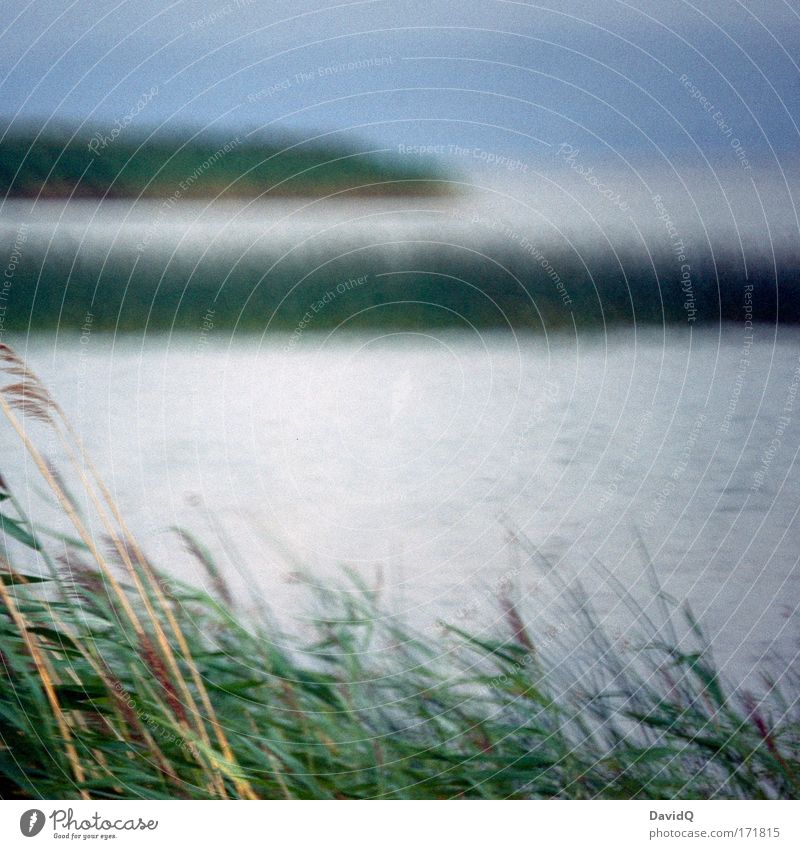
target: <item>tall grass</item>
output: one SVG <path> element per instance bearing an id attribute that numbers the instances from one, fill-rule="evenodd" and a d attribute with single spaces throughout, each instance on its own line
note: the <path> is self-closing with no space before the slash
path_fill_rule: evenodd
<path id="1" fill-rule="evenodd" d="M 768 798 L 793 797 L 800 788 L 800 715 L 796 699 L 798 678 L 786 669 L 758 695 L 730 689 L 716 669 L 699 627 L 686 611 L 692 645 L 676 633 L 669 601 L 657 596 L 658 621 L 646 605 L 636 610 L 640 631 L 636 644 L 624 649 L 601 628 L 579 587 L 565 584 L 559 591 L 569 604 L 569 627 L 535 631 L 505 588 L 497 594 L 504 627 L 495 637 L 472 634 L 452 625 L 418 632 L 383 611 L 379 593 L 353 575 L 341 588 L 308 588 L 319 612 L 311 634 L 290 638 L 269 616 L 239 611 L 220 571 L 196 538 L 183 531 L 182 540 L 208 574 L 213 594 L 171 579 L 149 562 L 55 401 L 11 349 L 1 346 L 0 365 L 12 381 L 0 391 L 0 405 L 75 530 L 68 535 L 40 533 L 1 478 L 0 507 L 6 554 L 0 562 L 0 796 L 15 797 L 156 798 Z M 72 478 L 94 513 L 90 522 L 28 434 L 32 419 L 52 431 L 64 446 Z M 34 556 L 45 566 L 39 571 L 28 565 Z"/>

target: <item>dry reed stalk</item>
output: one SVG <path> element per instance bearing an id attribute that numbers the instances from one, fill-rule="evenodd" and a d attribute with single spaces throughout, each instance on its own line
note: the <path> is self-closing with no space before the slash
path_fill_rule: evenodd
<path id="1" fill-rule="evenodd" d="M 83 484 L 104 524 L 108 536 L 135 585 L 156 632 L 156 636 L 168 663 L 181 688 L 182 694 L 193 717 L 202 741 L 211 749 L 211 743 L 201 714 L 181 674 L 172 650 L 131 557 L 132 551 L 167 620 L 178 644 L 209 720 L 214 730 L 224 758 L 233 765 L 237 766 L 235 757 L 219 722 L 182 630 L 175 618 L 170 604 L 164 593 L 162 585 L 128 528 L 117 505 L 87 454 L 80 439 L 62 413 L 58 410 L 60 417 L 81 454 L 82 458 L 119 526 L 122 536 L 115 529 L 67 440 L 61 434 L 63 443 L 73 465 L 79 473 Z M 246 779 L 233 778 L 234 783 L 240 795 L 253 799 L 257 798 Z M 212 761 L 211 766 L 216 775 L 217 791 L 223 798 L 227 798 L 221 774 Z"/>
<path id="2" fill-rule="evenodd" d="M 73 715 L 76 726 L 84 730 L 88 730 L 93 719 L 94 725 L 112 733 L 119 739 L 119 735 L 108 718 L 100 712 L 96 711 L 85 718 L 79 711 L 74 711 Z M 100 771 L 105 773 L 113 779 L 114 775 L 109 768 L 108 761 L 103 752 L 93 747 L 91 753 L 95 761 L 100 767 Z M 68 669 L 68 675 L 75 684 L 82 687 L 83 683 L 71 665 Z M 122 787 L 118 784 L 113 787 L 117 793 L 122 793 Z"/>
<path id="3" fill-rule="evenodd" d="M 19 611 L 5 585 L 4 581 L 0 580 L 0 595 L 28 649 L 35 666 L 65 745 L 65 751 L 76 781 L 80 785 L 85 782 L 85 774 L 73 742 L 67 719 L 60 705 L 55 689 L 55 677 L 44 655 L 40 650 L 34 635 L 30 631 L 24 617 Z M 81 798 L 86 799 L 91 797 L 82 787 L 80 791 Z M 0 561 L 9 574 L 13 574 L 11 567 L 4 561 Z"/>
<path id="4" fill-rule="evenodd" d="M 161 772 L 173 781 L 176 786 L 182 787 L 182 783 L 153 738 L 140 722 L 137 714 L 121 695 L 124 688 L 120 681 L 114 675 L 100 656 L 96 657 L 89 651 L 54 610 L 49 611 L 54 622 L 61 631 L 71 637 L 74 646 L 101 681 L 111 696 L 121 722 L 130 728 L 132 737 L 145 743 Z M 109 730 L 121 742 L 126 739 L 114 725 L 107 718 L 103 717 Z M 88 570 L 88 564 L 84 564 Z"/>
<path id="5" fill-rule="evenodd" d="M 536 651 L 535 646 L 526 628 L 523 620 L 512 599 L 508 595 L 504 595 L 499 599 L 501 607 L 514 639 L 518 644 L 532 653 Z"/>
<path id="6" fill-rule="evenodd" d="M 130 728 L 132 739 L 145 743 L 152 755 L 159 770 L 173 782 L 177 787 L 182 788 L 182 782 L 169 763 L 150 732 L 141 722 L 137 713 L 123 696 L 124 688 L 120 681 L 108 670 L 107 675 L 109 681 L 108 688 L 121 720 Z M 134 758 L 133 752 L 128 752 L 129 757 Z"/>
<path id="7" fill-rule="evenodd" d="M 170 679 L 163 661 L 150 640 L 140 644 L 140 650 L 144 657 L 146 664 L 161 687 L 171 711 L 179 723 L 188 724 L 188 719 L 175 687 Z"/>
<path id="8" fill-rule="evenodd" d="M 51 426 L 59 436 L 84 487 L 116 547 L 136 587 L 155 630 L 158 643 L 179 685 L 192 714 L 196 719 L 201 739 L 211 748 L 203 720 L 179 669 L 173 653 L 128 552 L 132 550 L 153 591 L 177 641 L 225 759 L 237 767 L 235 757 L 217 717 L 201 676 L 192 657 L 188 644 L 155 575 L 128 528 L 118 507 L 68 419 L 37 377 L 8 345 L 0 342 L 0 359 L 6 372 L 23 378 L 23 382 L 4 389 L 0 393 L 0 405 L 80 534 L 79 517 L 66 494 L 22 429 L 2 393 L 10 391 L 14 404 L 30 409 L 33 417 Z M 50 414 L 51 410 L 55 412 L 71 438 L 115 519 L 125 539 L 123 543 L 107 516 L 71 445 Z M 257 798 L 247 780 L 237 777 L 233 780 L 239 794 L 247 798 Z M 105 573 L 110 571 L 96 546 L 81 535 Z M 221 796 L 227 797 L 219 770 L 212 764 Z M 133 612 L 126 597 L 123 603 L 127 613 Z M 112 574 L 114 589 L 124 596 Z M 140 625 L 136 635 L 141 639 L 143 632 Z"/>
<path id="9" fill-rule="evenodd" d="M 189 669 L 208 719 L 212 726 L 224 758 L 233 765 L 237 767 L 237 761 L 217 717 L 206 688 L 192 655 L 184 634 L 175 617 L 170 604 L 164 592 L 162 584 L 130 532 L 118 507 L 87 454 L 79 438 L 70 429 L 84 459 L 89 467 L 127 542 L 126 551 L 131 550 L 153 589 L 160 606 L 165 615 Z M 238 793 L 246 798 L 254 799 L 258 798 L 248 781 L 237 777 L 233 779 Z M 202 733 L 204 741 L 210 744 L 203 726 Z"/>
<path id="10" fill-rule="evenodd" d="M 78 450 L 81 458 L 88 469 L 118 525 L 124 539 L 120 539 L 108 523 L 104 522 L 109 536 L 119 555 L 135 582 L 151 618 L 160 630 L 160 625 L 141 586 L 130 556 L 132 552 L 150 585 L 177 641 L 216 737 L 224 758 L 234 766 L 238 766 L 236 759 L 224 733 L 182 630 L 174 615 L 169 601 L 164 593 L 161 582 L 130 531 L 118 506 L 108 490 L 106 484 L 94 465 L 80 438 L 58 405 L 53 406 Z M 71 448 L 62 435 L 62 440 L 101 518 L 106 514 L 97 502 L 92 488 Z M 246 798 L 258 799 L 247 779 L 233 778 L 238 793 Z M 223 598 L 233 602 L 229 591 L 216 570 L 212 570 L 212 576 L 217 573 L 217 580 L 224 590 Z M 210 746 L 210 742 L 203 724 L 199 729 L 203 742 Z M 189 694 L 189 704 L 194 714 L 200 717 L 193 699 Z"/>
<path id="11" fill-rule="evenodd" d="M 227 607 L 232 608 L 234 604 L 232 593 L 216 566 L 209 558 L 189 533 L 179 528 L 175 530 L 187 550 L 204 569 L 210 578 L 216 595 L 220 598 Z"/>
<path id="12" fill-rule="evenodd" d="M 76 554 L 70 552 L 56 556 L 56 560 L 63 567 L 59 570 L 64 583 L 64 592 L 72 592 L 77 599 L 88 600 L 89 595 L 82 595 L 82 591 L 86 593 L 100 595 L 104 589 L 103 582 L 99 572 Z"/>
<path id="13" fill-rule="evenodd" d="M 776 744 L 774 736 L 765 718 L 759 709 L 753 694 L 746 690 L 743 696 L 744 706 L 748 713 L 748 718 L 752 721 L 771 754 L 777 759 L 786 773 L 794 778 L 794 772 L 787 762 L 782 756 Z"/>
<path id="14" fill-rule="evenodd" d="M 85 648 L 84 644 L 53 608 L 49 612 L 54 623 L 60 631 L 70 637 L 72 644 L 98 677 L 111 695 L 121 721 L 128 724 L 134 737 L 144 741 L 150 750 L 161 771 L 180 787 L 180 780 L 153 739 L 140 723 L 137 715 L 121 696 L 122 685 L 109 669 L 101 658 L 96 658 Z M 96 573 L 92 572 L 88 564 L 81 563 L 79 568 L 87 581 L 87 588 L 94 589 L 99 585 L 91 580 Z M 111 733 L 120 741 L 125 741 L 124 737 L 106 717 L 102 717 Z M 76 683 L 81 683 L 75 672 L 70 667 L 70 672 Z M 29 583 L 25 576 L 18 575 L 20 582 L 25 584 Z M 66 564 L 71 571 L 75 568 L 67 559 Z"/>
<path id="15" fill-rule="evenodd" d="M 121 695 L 122 685 L 109 669 L 101 658 L 95 659 L 64 621 L 55 610 L 51 609 L 50 614 L 55 625 L 72 639 L 72 643 L 102 682 L 111 695 L 120 719 L 128 724 L 134 738 L 143 741 L 151 753 L 161 772 L 169 778 L 177 787 L 182 787 L 182 783 L 151 735 L 142 725 L 136 713 Z M 105 716 L 98 714 L 105 723 L 110 732 L 120 741 L 125 741 L 124 737 Z M 100 754 L 98 761 L 108 772 L 106 759 Z M 75 672 L 69 669 L 76 683 L 81 683 Z M 28 583 L 26 578 L 20 574 L 20 583 Z M 88 564 L 81 564 L 85 569 L 89 569 Z"/>
<path id="16" fill-rule="evenodd" d="M 182 694 L 193 713 L 198 718 L 197 729 L 204 737 L 206 742 L 210 742 L 206 735 L 194 700 L 184 680 L 162 628 L 161 623 L 154 610 L 144 586 L 130 556 L 129 551 L 138 549 L 132 539 L 121 539 L 80 464 L 73 449 L 56 423 L 52 421 L 50 423 L 60 437 L 71 463 L 78 473 L 82 483 L 93 504 L 120 559 L 132 580 L 143 603 L 149 619 L 153 625 L 160 648 L 182 690 Z M 150 642 L 143 629 L 137 635 L 143 648 L 147 647 Z M 57 404 L 50 399 L 48 400 L 63 422 L 67 421 Z M 140 563 L 150 579 L 150 567 L 142 556 Z M 66 499 L 66 494 L 55 476 L 53 478 Z M 150 583 L 159 584 L 153 575 Z M 72 431 L 67 423 L 67 429 Z M 99 548 L 94 549 L 99 552 Z"/>
<path id="17" fill-rule="evenodd" d="M 12 404 L 7 401 L 4 388 L 0 393 L 0 408 L 9 421 L 64 511 L 76 529 L 82 541 L 97 562 L 104 576 L 109 582 L 139 640 L 143 643 L 147 641 L 147 635 L 129 600 L 68 497 L 54 476 L 41 454 L 28 436 L 13 409 L 23 402 L 23 408 L 32 406 L 32 394 L 28 393 L 26 401 L 20 402 L 19 397 L 25 397 L 25 393 L 12 393 Z M 167 641 L 150 605 L 145 597 L 148 614 L 153 622 L 161 649 L 166 655 L 184 693 L 190 704 L 194 705 L 193 716 L 199 715 Z M 50 409 L 57 409 L 57 405 L 47 396 L 38 391 L 35 396 L 42 400 L 34 406 L 33 417 L 53 427 L 57 432 L 61 433 L 50 415 Z M 224 784 L 217 768 L 210 762 L 212 778 L 219 794 L 226 798 Z M 10 358 L 18 359 L 7 345 L 0 344 L 0 361 L 8 362 Z M 145 594 L 138 577 L 128 559 L 134 580 L 141 596 Z M 29 380 L 37 380 L 25 366 L 11 365 L 13 371 L 24 368 Z M 73 464 L 77 466 L 90 497 L 94 495 L 84 475 L 78 464 Z M 204 725 L 198 720 L 198 728 L 204 738 L 208 740 Z M 92 501 L 100 508 L 98 512 L 104 513 L 94 496 Z"/>

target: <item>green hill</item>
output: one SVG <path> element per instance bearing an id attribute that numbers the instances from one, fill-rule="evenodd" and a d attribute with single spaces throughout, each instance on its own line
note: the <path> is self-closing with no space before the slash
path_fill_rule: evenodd
<path id="1" fill-rule="evenodd" d="M 428 194 L 445 192 L 447 184 L 439 181 L 444 177 L 422 163 L 367 151 L 340 142 L 325 144 L 281 138 L 265 139 L 239 134 L 192 137 L 135 135 L 128 129 L 116 135 L 113 130 L 90 135 L 59 131 L 38 135 L 33 131 L 7 133 L 0 145 L 0 194 L 7 197 L 113 197 L 235 197 L 319 195 L 342 191 L 370 194 Z"/>

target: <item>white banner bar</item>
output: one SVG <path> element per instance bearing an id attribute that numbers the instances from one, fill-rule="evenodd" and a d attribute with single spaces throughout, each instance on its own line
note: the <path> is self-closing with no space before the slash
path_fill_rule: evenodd
<path id="1" fill-rule="evenodd" d="M 286 846 L 301 849 L 354 849 L 380 847 L 478 849 L 578 846 L 592 849 L 654 846 L 793 847 L 800 847 L 800 802 L 746 801 L 653 802 L 645 801 L 549 801 L 513 802 L 451 801 L 447 802 L 335 801 L 306 802 L 140 801 L 55 802 L 38 801 L 0 801 L 0 847 L 32 847 L 37 845 L 103 843 L 116 846 L 171 847 L 198 846 L 250 847 Z"/>

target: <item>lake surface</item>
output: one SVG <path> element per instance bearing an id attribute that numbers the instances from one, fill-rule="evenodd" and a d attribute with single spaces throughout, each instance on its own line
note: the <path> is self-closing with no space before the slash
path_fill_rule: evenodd
<path id="1" fill-rule="evenodd" d="M 440 618 L 473 628 L 500 627 L 494 588 L 508 580 L 526 611 L 545 622 L 557 620 L 547 569 L 581 577 L 594 603 L 622 639 L 627 625 L 607 571 L 645 604 L 653 596 L 638 537 L 645 543 L 664 589 L 679 600 L 689 599 L 733 678 L 745 677 L 768 654 L 790 662 L 798 651 L 797 605 L 800 598 L 800 479 L 796 467 L 800 438 L 800 334 L 796 329 L 739 325 L 710 329 L 629 330 L 576 336 L 499 333 L 407 332 L 355 335 L 306 333 L 292 346 L 284 335 L 242 338 L 219 332 L 179 336 L 33 336 L 7 339 L 28 358 L 72 418 L 153 560 L 185 579 L 207 580 L 167 530 L 174 524 L 190 528 L 216 553 L 239 593 L 256 584 L 287 617 L 303 612 L 295 573 L 303 567 L 324 581 L 347 563 L 382 591 L 385 604 L 399 616 L 430 623 Z M 37 494 L 36 473 L 5 428 L 3 469 L 37 518 L 50 519 Z"/>

